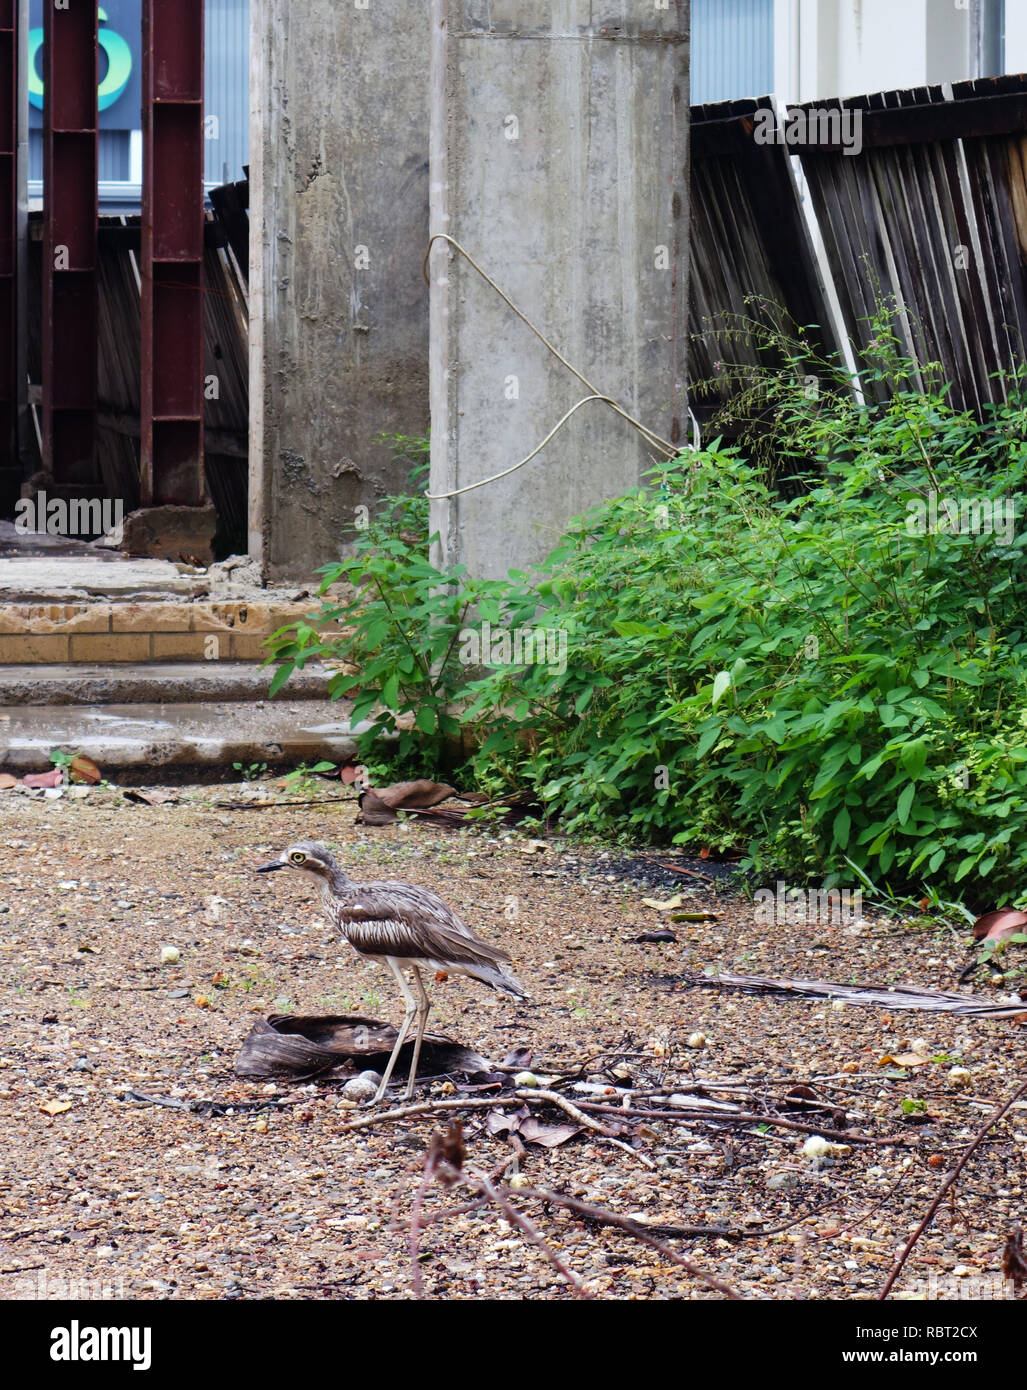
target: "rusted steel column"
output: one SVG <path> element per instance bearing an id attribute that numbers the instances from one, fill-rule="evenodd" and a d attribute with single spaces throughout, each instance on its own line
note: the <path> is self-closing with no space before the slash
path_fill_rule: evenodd
<path id="1" fill-rule="evenodd" d="M 203 452 L 204 359 L 203 350 L 203 118 L 204 0 L 143 0 L 143 129 L 144 155 L 141 252 L 142 299 L 141 386 L 141 505 L 200 505 L 205 499 Z"/>
<path id="2" fill-rule="evenodd" d="M 44 0 L 43 112 L 44 152 L 43 320 L 42 325 L 43 462 L 57 485 L 72 488 L 95 481 L 97 334 L 98 13 L 94 0 Z"/>
<path id="3" fill-rule="evenodd" d="M 18 0 L 0 0 L 0 474 L 15 466 L 17 457 L 15 441 L 17 332 L 16 275 L 18 231 L 17 160 L 18 110 Z"/>

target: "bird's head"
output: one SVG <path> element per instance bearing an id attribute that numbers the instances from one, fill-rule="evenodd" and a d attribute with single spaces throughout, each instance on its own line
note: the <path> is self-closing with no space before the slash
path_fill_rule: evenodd
<path id="1" fill-rule="evenodd" d="M 302 841 L 289 846 L 282 851 L 278 858 L 258 867 L 257 872 L 266 873 L 288 868 L 295 869 L 328 881 L 342 873 L 326 846 L 322 842 Z"/>

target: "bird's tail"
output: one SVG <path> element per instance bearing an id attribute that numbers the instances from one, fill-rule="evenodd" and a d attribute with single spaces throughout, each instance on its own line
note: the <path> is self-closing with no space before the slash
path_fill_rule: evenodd
<path id="1" fill-rule="evenodd" d="M 530 997 L 517 980 L 497 963 L 477 961 L 472 964 L 462 964 L 461 969 L 474 978 L 512 997 L 527 1001 Z"/>

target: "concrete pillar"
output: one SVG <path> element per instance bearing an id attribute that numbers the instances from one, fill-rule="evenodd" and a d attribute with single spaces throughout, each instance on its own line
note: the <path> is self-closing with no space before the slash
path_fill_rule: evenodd
<path id="1" fill-rule="evenodd" d="M 688 0 L 500 0 L 432 0 L 432 232 L 454 236 L 580 373 L 665 440 L 688 440 L 685 388 L 687 234 Z M 436 241 L 431 256 L 431 494 L 449 493 L 508 467 L 527 454 L 589 389 L 554 358 L 451 245 Z M 501 481 L 433 505 L 432 527 L 442 533 L 435 560 L 465 562 L 474 574 L 494 577 L 543 557 L 571 515 L 636 485 L 656 451 L 603 403 L 584 405 L 534 460 Z"/>
<path id="2" fill-rule="evenodd" d="M 427 428 L 428 290 L 421 273 L 428 228 L 428 15 L 423 0 L 251 0 L 250 553 L 262 559 L 267 577 L 301 577 L 340 554 L 354 534 L 355 510 L 405 486 L 406 468 L 393 463 L 391 446 L 374 442 L 381 433 L 423 434 Z"/>

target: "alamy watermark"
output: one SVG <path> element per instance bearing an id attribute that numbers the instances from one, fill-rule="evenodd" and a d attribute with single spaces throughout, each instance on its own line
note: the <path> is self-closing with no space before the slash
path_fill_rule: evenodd
<path id="1" fill-rule="evenodd" d="M 124 508 L 122 499 L 74 498 L 48 497 L 45 491 L 41 490 L 33 497 L 19 499 L 15 505 L 15 529 L 19 534 L 40 533 L 70 537 L 108 536 L 115 545 L 120 544 L 123 537 Z"/>
<path id="2" fill-rule="evenodd" d="M 940 497 L 932 488 L 925 496 L 912 499 L 906 502 L 906 528 L 909 535 L 940 534 L 995 535 L 997 544 L 1008 545 L 1013 542 L 1015 527 L 1015 499 L 1010 498 L 964 497 Z"/>
<path id="3" fill-rule="evenodd" d="M 779 880 L 774 888 L 760 888 L 754 893 L 755 921 L 761 925 L 801 925 L 834 926 L 854 923 L 862 917 L 862 889 L 807 889 L 791 887 Z"/>
<path id="4" fill-rule="evenodd" d="M 845 155 L 858 155 L 862 149 L 862 109 L 849 107 L 786 108 L 784 119 L 779 123 L 776 110 L 767 107 L 754 113 L 753 139 L 760 145 L 778 144 L 790 147 L 804 147 L 817 146 L 840 147 Z"/>
<path id="5" fill-rule="evenodd" d="M 13 1299 L 21 1301 L 124 1301 L 126 1296 L 123 1278 L 108 1280 L 99 1278 L 75 1276 L 54 1276 L 43 1270 L 35 1274 L 18 1276 L 13 1285 Z"/>
<path id="6" fill-rule="evenodd" d="M 564 674 L 567 666 L 568 637 L 566 630 L 539 627 L 493 628 L 489 621 L 484 621 L 480 628 L 465 628 L 460 630 L 458 660 L 465 665 L 504 666 L 518 665 L 548 665 L 559 674 Z"/>
<path id="7" fill-rule="evenodd" d="M 76 1318 L 67 1325 L 55 1327 L 52 1331 L 50 1356 L 52 1361 L 118 1361 L 131 1362 L 134 1370 L 149 1370 L 152 1363 L 152 1333 L 150 1327 L 128 1326 L 119 1327 L 82 1325 Z"/>
<path id="8" fill-rule="evenodd" d="M 1015 1300 L 1016 1294 L 1013 1281 L 997 1271 L 961 1274 L 928 1272 L 925 1277 L 906 1280 L 901 1289 L 901 1296 L 907 1300 L 943 1301 L 974 1301 Z"/>

